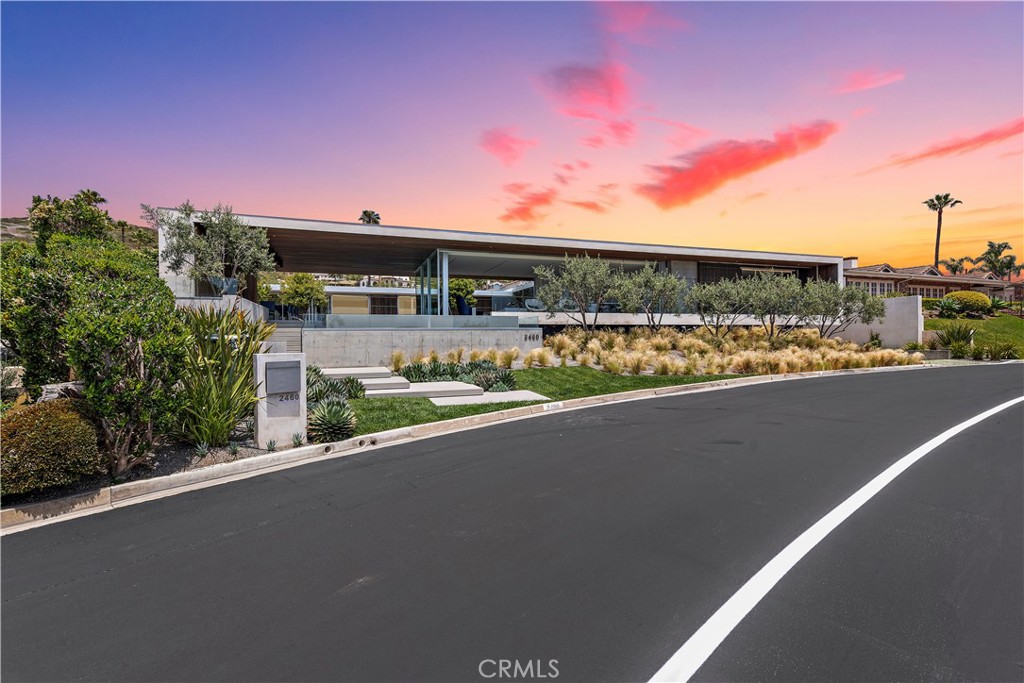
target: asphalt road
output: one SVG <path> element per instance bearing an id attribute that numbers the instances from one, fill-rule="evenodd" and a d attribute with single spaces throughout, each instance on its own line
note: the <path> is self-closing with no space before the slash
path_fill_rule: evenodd
<path id="1" fill-rule="evenodd" d="M 749 578 L 799 534 L 893 462 L 948 428 L 1024 392 L 1024 365 L 934 369 L 796 381 L 610 405 L 478 429 L 305 466 L 14 534 L 2 539 L 2 677 L 7 681 L 498 681 L 500 659 L 532 662 L 532 672 L 562 681 L 645 681 Z M 694 680 L 951 680 L 1020 681 L 1024 675 L 1022 408 L 1019 403 L 948 441 L 884 489 L 797 564 L 710 657 Z"/>

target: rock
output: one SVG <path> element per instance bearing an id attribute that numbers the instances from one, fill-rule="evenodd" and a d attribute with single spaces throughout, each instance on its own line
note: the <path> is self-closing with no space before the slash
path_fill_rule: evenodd
<path id="1" fill-rule="evenodd" d="M 70 382 L 42 385 L 41 388 L 41 394 L 37 402 L 42 402 L 62 398 L 73 398 L 77 399 L 84 398 L 84 382 L 76 381 Z"/>

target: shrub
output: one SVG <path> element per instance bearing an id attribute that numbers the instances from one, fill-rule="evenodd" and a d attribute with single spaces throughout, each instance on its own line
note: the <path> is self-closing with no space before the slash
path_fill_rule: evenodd
<path id="1" fill-rule="evenodd" d="M 190 336 L 190 343 L 181 384 L 181 435 L 191 444 L 205 443 L 214 446 L 226 445 L 233 431 L 257 401 L 254 377 L 253 358 L 273 332 L 274 326 L 261 321 L 250 321 L 238 310 L 217 311 L 210 308 L 184 309 L 181 314 Z M 312 372 L 307 366 L 307 378 L 322 371 L 314 365 Z"/>
<path id="2" fill-rule="evenodd" d="M 954 291 L 945 295 L 944 300 L 950 300 L 958 302 L 964 312 L 981 313 L 987 312 L 991 309 L 992 303 L 988 296 L 980 292 L 970 291 Z"/>
<path id="3" fill-rule="evenodd" d="M 85 386 L 85 400 L 102 428 L 110 472 L 115 476 L 122 475 L 145 460 L 154 435 L 154 424 L 157 419 L 177 412 L 176 388 L 184 368 L 189 336 L 175 308 L 174 296 L 166 285 L 155 276 L 133 280 L 125 278 L 76 283 L 71 294 L 72 303 L 60 332 L 72 367 Z"/>
<path id="4" fill-rule="evenodd" d="M 63 325 L 71 305 L 71 294 L 74 286 L 110 279 L 142 280 L 159 282 L 155 252 L 151 250 L 137 251 L 115 242 L 56 234 L 48 240 L 45 257 L 27 245 L 9 243 L 2 246 L 3 267 L 0 271 L 0 290 L 4 341 L 19 357 L 24 368 L 23 384 L 31 397 L 38 397 L 41 384 L 68 381 L 70 368 L 65 340 L 58 332 Z"/>
<path id="5" fill-rule="evenodd" d="M 971 345 L 970 355 L 973 360 L 980 361 L 985 359 L 988 349 L 980 345 Z"/>
<path id="6" fill-rule="evenodd" d="M 966 345 L 970 345 L 973 338 L 974 331 L 973 327 L 965 323 L 960 322 L 951 324 L 944 328 L 937 331 L 935 337 L 939 344 L 946 348 L 952 349 L 952 344 L 957 343 Z"/>
<path id="7" fill-rule="evenodd" d="M 922 298 L 922 309 L 927 310 L 935 310 L 942 299 L 936 298 Z"/>
<path id="8" fill-rule="evenodd" d="M 903 347 L 904 350 L 909 351 L 918 351 L 923 350 L 927 346 L 918 342 L 912 341 L 906 343 Z"/>
<path id="9" fill-rule="evenodd" d="M 959 341 L 954 341 L 948 345 L 951 357 L 955 359 L 962 359 L 969 355 L 971 348 L 970 344 Z"/>
<path id="10" fill-rule="evenodd" d="M 1018 359 L 1020 354 L 1015 344 L 1011 342 L 995 342 L 988 345 L 986 350 L 991 360 L 997 360 Z"/>
<path id="11" fill-rule="evenodd" d="M 6 415 L 0 424 L 0 492 L 4 495 L 25 493 L 74 483 L 84 476 L 99 474 L 103 471 L 103 461 L 98 448 L 98 435 L 94 426 L 81 414 L 75 401 L 68 399 L 58 399 L 32 405 Z"/>
<path id="12" fill-rule="evenodd" d="M 331 443 L 349 438 L 354 434 L 356 425 L 356 415 L 346 400 L 331 399 L 323 402 L 314 407 L 309 413 L 307 421 L 307 435 L 312 443 Z"/>

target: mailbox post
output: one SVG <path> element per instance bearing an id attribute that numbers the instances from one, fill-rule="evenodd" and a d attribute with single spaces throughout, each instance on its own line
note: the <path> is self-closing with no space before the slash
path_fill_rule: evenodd
<path id="1" fill-rule="evenodd" d="M 301 434 L 305 439 L 307 412 L 306 408 L 305 353 L 274 353 L 270 354 L 255 354 L 254 359 L 254 376 L 257 383 L 257 401 L 255 413 L 255 441 L 258 448 L 266 448 L 269 441 L 274 441 L 278 448 L 291 446 L 293 434 Z"/>

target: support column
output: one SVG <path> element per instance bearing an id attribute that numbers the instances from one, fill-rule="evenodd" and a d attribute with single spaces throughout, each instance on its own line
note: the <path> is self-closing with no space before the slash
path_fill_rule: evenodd
<path id="1" fill-rule="evenodd" d="M 450 315 L 449 274 L 449 253 L 446 251 L 439 253 L 441 263 L 439 285 L 439 312 L 444 316 Z"/>

